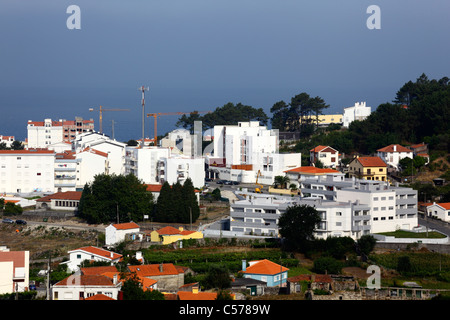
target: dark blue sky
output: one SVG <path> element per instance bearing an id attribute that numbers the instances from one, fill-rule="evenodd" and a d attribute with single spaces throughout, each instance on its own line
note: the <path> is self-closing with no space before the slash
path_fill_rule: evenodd
<path id="1" fill-rule="evenodd" d="M 332 0 L 216 0 L 125 0 L 66 1 L 0 0 L 0 134 L 26 138 L 26 120 L 36 120 L 82 117 L 95 119 L 98 129 L 98 113 L 89 113 L 89 107 L 129 108 L 133 111 L 104 113 L 104 133 L 111 134 L 111 120 L 115 121 L 116 138 L 121 140 L 138 139 L 141 135 L 141 111 L 139 85 L 150 86 L 146 99 L 146 112 L 213 110 L 228 102 L 241 103 L 264 109 L 269 114 L 270 107 L 279 100 L 289 101 L 292 96 L 302 92 L 321 97 L 331 106 L 327 113 L 339 112 L 358 101 L 365 101 L 374 109 L 381 103 L 392 101 L 398 89 L 409 80 L 413 81 L 423 73 L 434 80 L 450 75 L 449 51 L 450 5 L 449 0 L 398 0 L 394 1 Z M 81 10 L 81 30 L 68 30 L 66 8 L 77 4 Z M 367 29 L 366 22 L 370 15 L 365 12 L 370 5 L 378 5 L 381 10 L 381 30 Z M 159 134 L 172 130 L 177 116 L 166 116 L 158 121 Z M 153 119 L 146 119 L 146 134 L 153 137 Z"/>

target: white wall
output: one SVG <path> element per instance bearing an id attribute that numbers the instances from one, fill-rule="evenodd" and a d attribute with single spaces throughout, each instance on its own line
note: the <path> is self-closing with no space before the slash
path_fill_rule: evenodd
<path id="1" fill-rule="evenodd" d="M 36 152 L 32 152 L 28 150 L 23 150 L 19 152 L 5 150 L 0 152 L 0 193 L 13 193 L 20 192 L 24 193 L 31 192 L 38 190 L 45 192 L 54 192 L 54 169 L 55 153 L 42 151 Z"/>
<path id="2" fill-rule="evenodd" d="M 86 152 L 81 152 L 76 155 L 77 163 L 77 175 L 76 188 L 83 188 L 85 184 L 94 181 L 94 176 L 98 174 L 102 174 L 106 173 L 106 169 L 108 161 L 108 158 L 88 151 L 84 151 Z"/>

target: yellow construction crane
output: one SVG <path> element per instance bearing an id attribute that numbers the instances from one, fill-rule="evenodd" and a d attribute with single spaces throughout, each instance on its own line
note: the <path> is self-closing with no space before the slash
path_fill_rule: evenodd
<path id="1" fill-rule="evenodd" d="M 149 113 L 148 112 L 147 117 L 153 116 L 151 117 L 154 117 L 154 144 L 156 147 L 157 143 L 157 118 L 158 116 L 167 115 L 180 115 L 205 113 L 209 113 L 212 111 L 194 111 L 192 112 L 176 112 L 156 113 Z"/>
<path id="2" fill-rule="evenodd" d="M 262 193 L 263 187 L 264 186 L 258 183 L 258 178 L 263 175 L 261 174 L 260 170 L 258 170 L 255 184 L 259 186 L 259 187 L 255 188 L 255 192 L 258 193 Z"/>
<path id="3" fill-rule="evenodd" d="M 90 108 L 89 111 L 99 111 L 99 132 L 102 133 L 102 114 L 105 111 L 130 111 L 130 109 L 105 109 L 101 106 L 99 106 L 99 110 L 94 110 L 94 108 Z"/>

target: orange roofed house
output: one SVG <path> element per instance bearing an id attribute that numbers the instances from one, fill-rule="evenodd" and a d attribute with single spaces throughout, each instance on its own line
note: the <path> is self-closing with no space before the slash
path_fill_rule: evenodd
<path id="1" fill-rule="evenodd" d="M 339 163 L 339 152 L 335 149 L 331 147 L 320 145 L 310 150 L 310 163 L 315 165 L 316 161 L 319 161 L 322 163 L 324 167 L 330 168 L 334 168 L 338 167 Z"/>
<path id="2" fill-rule="evenodd" d="M 366 156 L 362 157 L 358 156 L 349 163 L 349 176 L 369 180 L 387 181 L 387 165 L 380 157 L 376 156 Z"/>
<path id="3" fill-rule="evenodd" d="M 203 239 L 203 233 L 198 231 L 194 231 L 184 230 L 183 227 L 176 228 L 169 226 L 165 227 L 157 230 L 155 230 L 150 233 L 151 241 L 154 242 L 161 242 L 163 245 L 172 243 L 177 241 L 189 239 Z"/>
<path id="4" fill-rule="evenodd" d="M 439 218 L 441 220 L 448 222 L 450 222 L 450 202 L 444 203 L 438 203 L 434 202 L 433 204 L 429 205 L 426 207 L 427 213 L 428 216 L 433 217 Z"/>
<path id="5" fill-rule="evenodd" d="M 140 229 L 139 225 L 133 222 L 126 222 L 128 223 L 111 224 L 105 228 L 105 244 L 108 246 L 112 246 L 121 242 L 125 240 L 135 240 L 139 239 L 142 240 L 142 234 L 140 233 Z"/>
<path id="6" fill-rule="evenodd" d="M 245 260 L 242 261 L 242 272 L 245 278 L 249 278 L 266 282 L 268 287 L 272 287 L 281 285 L 284 286 L 286 285 L 287 275 L 289 269 L 266 259 L 256 261 L 250 261 L 248 268 Z"/>
<path id="7" fill-rule="evenodd" d="M 69 261 L 61 263 L 67 265 L 69 271 L 78 271 L 82 262 L 86 260 L 90 262 L 99 261 L 108 262 L 112 265 L 118 262 L 122 259 L 122 255 L 100 248 L 92 246 L 86 246 L 88 247 L 83 247 L 69 251 Z"/>
<path id="8" fill-rule="evenodd" d="M 168 291 L 176 292 L 180 287 L 184 285 L 184 277 L 186 268 L 175 265 L 171 263 L 162 263 L 160 264 L 152 264 L 140 265 L 128 266 L 128 271 L 134 273 L 141 279 L 151 279 L 157 281 L 158 285 L 158 290 L 163 291 L 165 290 Z"/>

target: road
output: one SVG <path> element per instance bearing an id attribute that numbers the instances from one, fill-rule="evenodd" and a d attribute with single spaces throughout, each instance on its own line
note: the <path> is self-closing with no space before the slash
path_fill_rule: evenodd
<path id="1" fill-rule="evenodd" d="M 450 237 L 450 224 L 442 221 L 429 218 L 422 218 L 419 214 L 418 222 L 420 226 L 424 226 L 429 228 L 430 229 L 434 229 L 439 231 L 445 234 Z"/>

